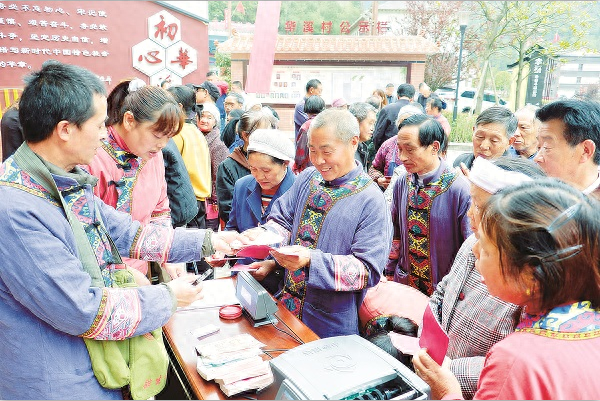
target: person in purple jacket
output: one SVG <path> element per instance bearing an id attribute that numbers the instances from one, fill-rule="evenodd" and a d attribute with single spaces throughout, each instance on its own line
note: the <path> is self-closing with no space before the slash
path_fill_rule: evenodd
<path id="1" fill-rule="evenodd" d="M 429 116 L 421 114 L 409 116 L 404 122 L 397 135 L 400 158 L 406 170 L 395 182 L 391 207 L 394 235 L 389 261 L 386 268 L 386 276 L 393 276 L 394 281 L 409 285 L 430 296 L 438 283 L 449 272 L 453 261 L 462 243 L 472 232 L 467 214 L 470 204 L 469 184 L 461 174 L 447 165 L 440 155 L 446 144 L 446 136 L 441 125 Z"/>
<path id="2" fill-rule="evenodd" d="M 383 194 L 354 158 L 359 139 L 359 127 L 357 119 L 347 110 L 327 109 L 315 117 L 308 133 L 310 158 L 313 165 L 302 172 L 288 191 L 275 202 L 267 222 L 263 227 L 284 237 L 284 244 L 291 244 L 270 252 L 278 264 L 286 270 L 281 302 L 320 337 L 359 334 L 358 310 L 368 289 L 378 283 L 388 254 L 391 241 L 391 218 Z"/>

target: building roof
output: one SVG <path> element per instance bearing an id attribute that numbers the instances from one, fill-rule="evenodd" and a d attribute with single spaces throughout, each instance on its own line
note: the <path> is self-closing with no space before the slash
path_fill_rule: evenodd
<path id="1" fill-rule="evenodd" d="M 317 54 L 329 53 L 346 54 L 433 54 L 439 51 L 437 45 L 433 42 L 420 36 L 389 36 L 385 35 L 377 36 L 323 35 L 278 35 L 276 46 L 276 53 L 294 53 Z M 250 53 L 252 48 L 253 35 L 247 34 L 241 34 L 231 38 L 224 42 L 219 44 L 219 51 L 230 53 Z"/>

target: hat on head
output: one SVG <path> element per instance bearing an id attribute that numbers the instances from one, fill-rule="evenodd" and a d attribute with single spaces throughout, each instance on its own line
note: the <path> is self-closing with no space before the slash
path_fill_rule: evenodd
<path id="1" fill-rule="evenodd" d="M 345 105 L 347 105 L 347 101 L 343 98 L 338 98 L 332 101 L 332 107 L 341 107 Z"/>
<path id="2" fill-rule="evenodd" d="M 206 81 L 199 85 L 195 85 L 193 86 L 197 89 L 205 89 L 215 102 L 219 98 L 221 93 L 217 86 L 212 83 L 208 81 Z"/>
<path id="3" fill-rule="evenodd" d="M 286 136 L 283 132 L 275 129 L 256 129 L 250 136 L 247 150 L 261 153 L 286 161 L 290 161 L 294 159 L 295 155 L 295 149 L 294 145 Z"/>
<path id="4" fill-rule="evenodd" d="M 513 185 L 517 185 L 527 181 L 532 181 L 532 178 L 522 173 L 515 171 L 511 171 L 505 170 L 497 166 L 493 162 L 478 156 L 474 161 L 468 176 L 470 182 L 487 192 L 493 194 L 506 187 Z"/>
<path id="5" fill-rule="evenodd" d="M 218 88 L 220 92 L 220 95 L 223 95 L 227 93 L 229 89 L 229 86 L 227 82 L 223 81 L 216 81 L 216 85 Z"/>
<path id="6" fill-rule="evenodd" d="M 213 115 L 214 118 L 217 122 L 217 126 L 221 125 L 220 124 L 220 113 L 218 109 L 215 104 L 211 103 L 204 103 L 201 111 L 198 112 L 198 113 L 200 117 L 202 112 L 208 112 Z"/>

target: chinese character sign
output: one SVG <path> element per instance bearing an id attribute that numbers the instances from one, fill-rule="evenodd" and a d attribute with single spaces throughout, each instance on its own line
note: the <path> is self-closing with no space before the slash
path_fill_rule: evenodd
<path id="1" fill-rule="evenodd" d="M 531 56 L 529 65 L 530 69 L 525 102 L 535 105 L 540 106 L 542 99 L 546 74 L 546 68 L 547 58 L 543 55 L 537 52 L 536 52 Z"/>
<path id="2" fill-rule="evenodd" d="M 150 84 L 160 84 L 160 81 L 167 79 L 174 83 L 181 82 L 181 78 L 196 70 L 198 58 L 196 50 L 181 40 L 180 20 L 164 10 L 149 17 L 147 21 L 148 29 L 148 38 L 132 47 L 132 55 L 133 67 L 150 77 Z"/>
<path id="3" fill-rule="evenodd" d="M 181 40 L 180 20 L 164 10 L 148 18 L 148 37 L 155 42 L 165 48 Z"/>
<path id="4" fill-rule="evenodd" d="M 380 21 L 373 23 L 363 20 L 358 23 L 357 28 L 359 34 L 366 35 L 372 31 L 378 35 L 385 35 L 390 30 L 389 21 Z M 316 25 L 317 33 L 328 35 L 335 34 L 332 30 L 334 23 L 331 21 L 322 21 L 320 24 Z M 302 21 L 302 34 L 315 34 L 315 25 L 314 21 Z M 285 30 L 286 34 L 296 34 L 298 22 L 291 20 L 285 21 Z M 351 34 L 351 25 L 349 21 L 342 21 L 339 25 L 339 33 L 342 35 L 347 35 Z"/>

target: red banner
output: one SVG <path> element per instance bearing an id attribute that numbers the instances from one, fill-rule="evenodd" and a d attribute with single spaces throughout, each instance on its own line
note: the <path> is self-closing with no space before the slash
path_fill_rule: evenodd
<path id="1" fill-rule="evenodd" d="M 246 91 L 250 93 L 269 93 L 270 89 L 270 84 L 274 60 L 281 5 L 281 1 L 259 1 L 258 4 L 253 44 L 248 67 L 248 76 L 246 86 Z"/>

